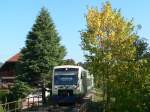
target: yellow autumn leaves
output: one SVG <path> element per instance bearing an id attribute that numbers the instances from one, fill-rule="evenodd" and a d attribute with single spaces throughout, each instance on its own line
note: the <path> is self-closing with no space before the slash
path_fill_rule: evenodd
<path id="1" fill-rule="evenodd" d="M 129 56 L 129 59 L 134 58 L 133 54 L 134 56 L 135 49 L 133 48 L 133 42 L 135 41 L 136 37 L 132 32 L 133 27 L 132 21 L 126 21 L 121 15 L 120 11 L 114 10 L 112 8 L 110 3 L 106 3 L 101 10 L 100 12 L 98 9 L 99 8 L 90 8 L 88 11 L 86 18 L 87 22 L 87 26 L 88 30 L 87 32 L 83 32 L 88 36 L 84 37 L 87 38 L 89 43 L 88 43 L 89 45 L 88 46 L 110 50 L 112 51 L 112 54 L 109 53 L 109 60 L 111 55 L 112 57 L 113 55 L 113 50 L 115 55 L 117 51 L 121 56 L 123 49 L 124 54 L 123 54 L 125 58 Z M 132 47 L 130 47 L 131 45 Z"/>
<path id="2" fill-rule="evenodd" d="M 119 10 L 113 10 L 110 3 L 105 3 L 100 11 L 98 8 L 89 8 L 86 18 L 87 25 L 87 29 L 81 32 L 82 46 L 83 50 L 85 50 L 88 67 L 90 71 L 94 76 L 96 88 L 97 87 L 101 88 L 103 95 L 103 101 L 106 102 L 104 111 L 109 112 L 145 112 L 142 105 L 145 105 L 145 101 L 139 96 L 143 96 L 143 87 L 145 83 L 146 78 L 149 73 L 148 69 L 149 70 L 146 59 L 137 59 L 137 51 L 135 42 L 137 41 L 138 37 L 134 30 L 134 26 L 133 21 L 129 21 L 122 16 Z M 134 105 L 138 105 L 137 107 Z M 136 108 L 131 108 L 134 107 Z"/>

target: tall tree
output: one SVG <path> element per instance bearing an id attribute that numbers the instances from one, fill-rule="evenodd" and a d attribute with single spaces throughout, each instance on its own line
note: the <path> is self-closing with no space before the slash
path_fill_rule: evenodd
<path id="1" fill-rule="evenodd" d="M 28 33 L 25 47 L 21 50 L 21 57 L 20 61 L 22 70 L 21 69 L 21 74 L 17 78 L 33 86 L 39 84 L 47 79 L 49 81 L 51 80 L 46 78 L 50 76 L 51 76 L 53 67 L 63 62 L 63 59 L 66 53 L 65 47 L 61 45 L 60 41 L 60 37 L 50 16 L 48 11 L 44 8 L 42 8 L 39 14 L 36 19 L 35 23 L 32 28 L 32 30 Z"/>
<path id="2" fill-rule="evenodd" d="M 121 15 L 120 10 L 113 10 L 110 3 L 105 3 L 100 11 L 96 8 L 89 9 L 86 17 L 87 25 L 87 29 L 82 31 L 81 34 L 82 43 L 82 47 L 86 52 L 86 57 L 90 71 L 94 75 L 96 84 L 98 87 L 102 87 L 104 101 L 106 101 L 105 112 L 129 112 L 134 111 L 139 112 L 143 112 L 143 105 L 142 92 L 143 86 L 145 82 L 145 77 L 148 73 L 147 67 L 145 66 L 146 62 L 145 60 L 140 60 L 136 61 L 136 48 L 135 43 L 138 38 L 134 29 L 134 25 L 132 20 L 130 21 L 127 20 Z"/>
<path id="3" fill-rule="evenodd" d="M 136 56 L 137 60 L 145 58 L 147 58 L 150 63 L 150 50 L 148 42 L 147 43 L 146 39 L 142 39 L 140 38 L 135 42 L 136 50 Z"/>
<path id="4" fill-rule="evenodd" d="M 87 66 L 87 62 L 78 62 L 77 64 L 78 66 L 82 66 L 83 68 L 88 69 Z"/>
<path id="5" fill-rule="evenodd" d="M 76 65 L 76 62 L 72 59 L 67 59 L 65 60 L 64 60 L 63 64 L 66 65 Z"/>
<path id="6" fill-rule="evenodd" d="M 50 16 L 48 11 L 44 8 L 42 8 L 39 15 L 37 17 L 35 23 L 32 28 L 32 29 L 27 36 L 26 45 L 21 51 L 21 61 L 20 59 L 21 72 L 18 76 L 18 80 L 20 80 L 28 83 L 29 85 L 34 86 L 39 86 L 39 83 L 42 88 L 42 100 L 44 104 L 46 102 L 45 93 L 45 84 L 51 81 L 52 70 L 54 66 L 58 65 L 63 62 L 63 59 L 66 53 L 65 50 L 64 45 L 63 47 L 60 43 L 60 38 L 58 33 L 57 32 L 54 24 L 51 17 Z"/>

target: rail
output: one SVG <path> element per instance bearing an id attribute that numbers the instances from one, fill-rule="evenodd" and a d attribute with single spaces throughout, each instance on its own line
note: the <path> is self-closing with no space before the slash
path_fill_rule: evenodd
<path id="1" fill-rule="evenodd" d="M 89 108 L 89 104 L 91 103 L 92 97 L 92 96 L 88 97 L 84 98 L 86 99 L 80 99 L 82 100 L 78 102 L 77 101 L 75 105 L 70 105 L 72 104 L 68 105 L 64 104 L 65 105 L 61 104 L 63 105 L 54 105 L 52 104 L 45 107 L 43 106 L 39 107 L 36 111 L 37 112 L 88 112 Z"/>

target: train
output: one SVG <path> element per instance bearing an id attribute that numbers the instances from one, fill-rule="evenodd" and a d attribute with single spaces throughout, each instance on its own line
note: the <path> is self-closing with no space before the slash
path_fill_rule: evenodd
<path id="1" fill-rule="evenodd" d="M 74 103 L 78 100 L 80 99 L 86 94 L 90 91 L 91 91 L 94 86 L 94 80 L 93 75 L 90 75 L 88 71 L 89 70 L 86 70 L 82 67 L 81 66 L 69 65 L 61 65 L 63 66 L 58 66 L 54 67 L 53 71 L 52 80 L 52 101 L 55 103 Z"/>

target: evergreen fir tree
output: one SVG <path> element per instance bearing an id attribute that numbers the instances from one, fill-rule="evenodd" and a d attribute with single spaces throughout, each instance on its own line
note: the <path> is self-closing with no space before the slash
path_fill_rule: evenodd
<path id="1" fill-rule="evenodd" d="M 22 74 L 18 75 L 18 79 L 28 83 L 29 84 L 33 86 L 36 86 L 47 79 L 49 82 L 50 80 L 51 79 L 46 77 L 51 76 L 53 67 L 61 63 L 62 63 L 64 57 L 66 53 L 65 47 L 60 44 L 60 37 L 50 16 L 48 11 L 44 8 L 42 8 L 39 15 L 37 17 L 35 23 L 32 28 L 32 30 L 28 33 L 26 42 L 26 46 L 21 50 L 21 57 L 20 61 L 21 67 L 21 73 Z"/>

